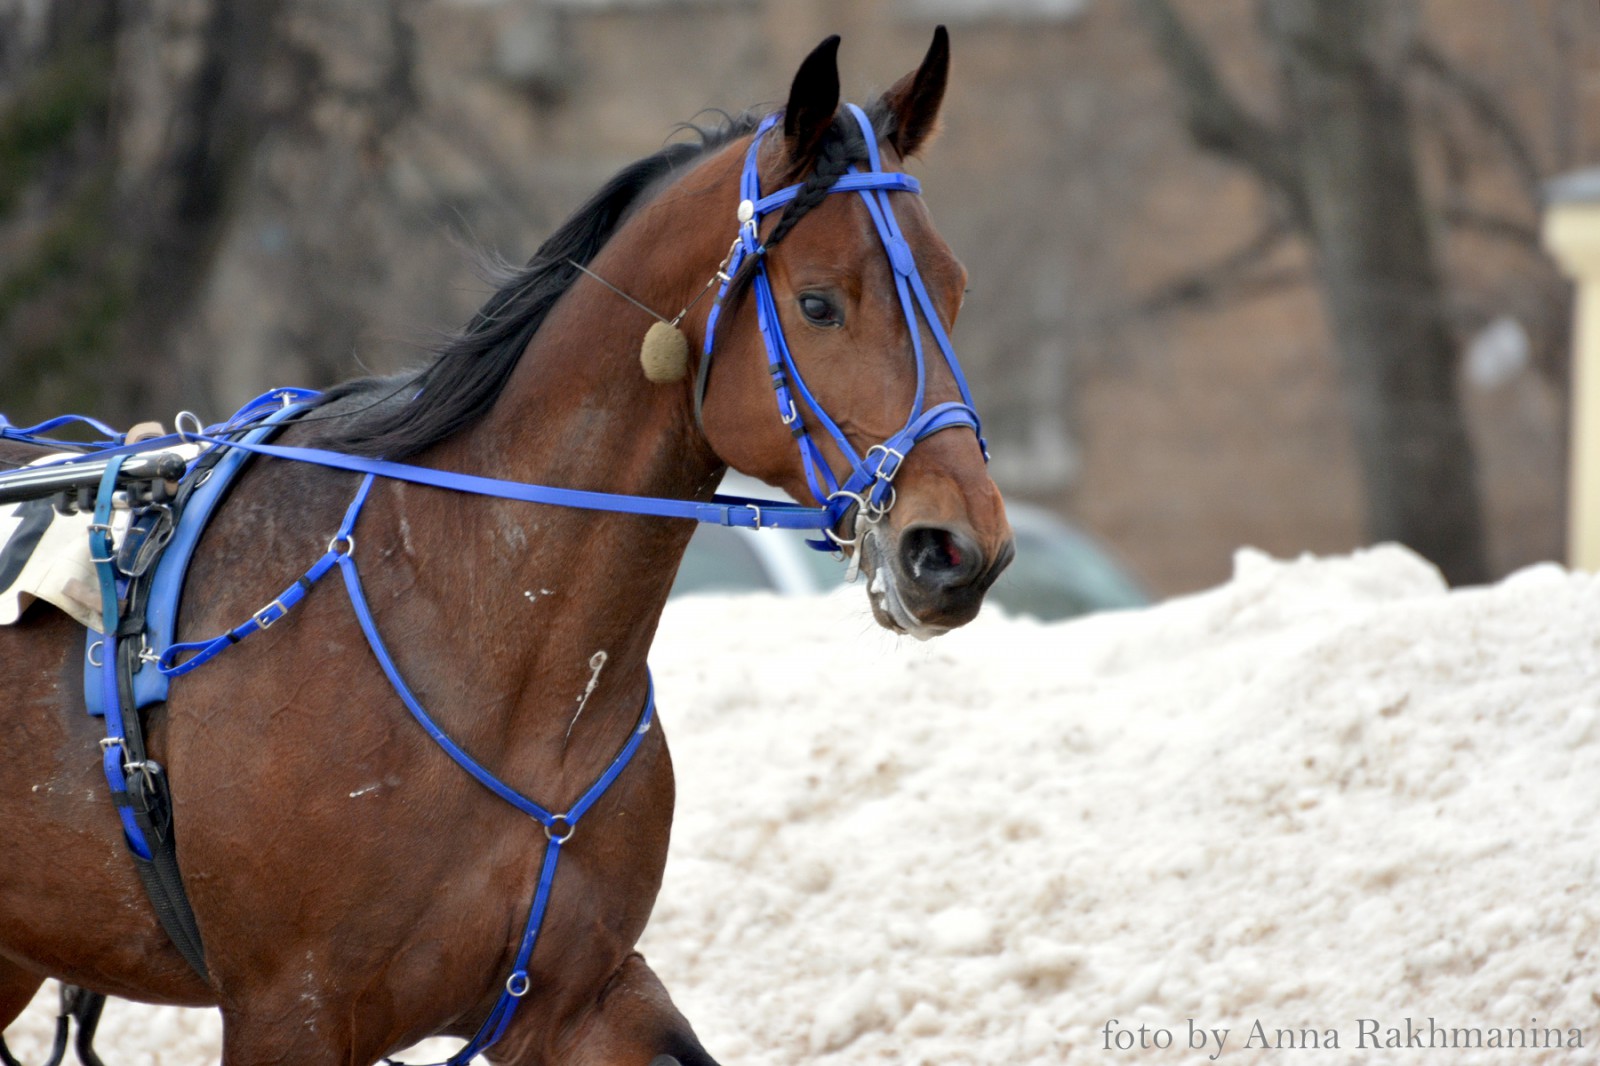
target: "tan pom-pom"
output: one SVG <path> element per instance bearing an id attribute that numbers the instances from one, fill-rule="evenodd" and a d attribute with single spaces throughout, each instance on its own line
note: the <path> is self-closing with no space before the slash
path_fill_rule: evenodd
<path id="1" fill-rule="evenodd" d="M 656 322 L 648 330 L 643 340 L 640 355 L 640 361 L 647 379 L 658 384 L 672 383 L 683 379 L 687 372 L 688 360 L 688 340 L 680 329 L 666 322 Z"/>

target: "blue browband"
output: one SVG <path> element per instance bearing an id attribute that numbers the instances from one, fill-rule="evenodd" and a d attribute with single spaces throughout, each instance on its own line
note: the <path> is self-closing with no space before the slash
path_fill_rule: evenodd
<path id="1" fill-rule="evenodd" d="M 908 174 L 882 171 L 876 133 L 864 111 L 855 104 L 844 105 L 861 130 L 871 170 L 864 173 L 853 167 L 827 191 L 857 193 L 865 203 L 892 267 L 898 296 L 911 338 L 916 370 L 916 391 L 903 429 L 860 455 L 808 387 L 789 350 L 768 276 L 759 234 L 762 219 L 796 198 L 800 184 L 761 196 L 758 154 L 763 137 L 778 123 L 780 115 L 770 115 L 759 125 L 747 152 L 742 173 L 739 239 L 723 272 L 725 279 L 707 321 L 702 360 L 712 359 L 719 315 L 735 275 L 746 257 L 757 256 L 753 280 L 759 327 L 767 352 L 780 418 L 795 435 L 811 492 L 835 519 L 827 530 L 855 504 L 869 521 L 881 518 L 893 503 L 893 478 L 916 442 L 945 428 L 969 427 L 977 434 L 985 459 L 989 456 L 969 388 L 953 348 L 895 216 L 888 194 L 894 191 L 920 192 L 920 184 Z M 927 371 L 919 312 L 955 380 L 962 399 L 924 409 Z M 795 391 L 821 424 L 851 467 L 848 477 L 840 483 L 796 407 Z M 830 549 L 828 542 L 813 542 L 814 546 Z"/>

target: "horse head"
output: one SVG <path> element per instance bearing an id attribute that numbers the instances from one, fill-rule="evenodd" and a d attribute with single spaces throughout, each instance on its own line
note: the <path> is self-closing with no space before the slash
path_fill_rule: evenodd
<path id="1" fill-rule="evenodd" d="M 948 38 L 941 26 L 922 64 L 866 109 L 840 103 L 836 36 L 822 43 L 799 67 L 785 108 L 728 151 L 741 159 L 736 197 L 740 234 L 724 267 L 725 282 L 703 332 L 695 398 L 705 438 L 721 460 L 792 494 L 831 507 L 839 518 L 829 537 L 867 576 L 871 608 L 882 626 L 924 639 L 968 622 L 1014 551 L 1000 494 L 989 475 L 976 411 L 948 338 L 963 300 L 967 274 L 937 231 L 903 164 L 930 141 L 949 75 Z"/>

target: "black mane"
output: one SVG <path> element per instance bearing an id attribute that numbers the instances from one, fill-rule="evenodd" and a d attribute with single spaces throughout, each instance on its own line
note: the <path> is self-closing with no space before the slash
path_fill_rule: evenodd
<path id="1" fill-rule="evenodd" d="M 443 343 L 429 366 L 394 377 L 361 379 L 333 387 L 324 395 L 324 406 L 339 400 L 367 398 L 350 416 L 331 419 L 317 436 L 320 447 L 362 455 L 404 460 L 460 431 L 485 414 L 497 400 L 521 356 L 553 306 L 580 274 L 568 260 L 587 265 L 614 234 L 624 217 L 670 174 L 755 130 L 762 115 L 747 112 L 709 128 L 686 123 L 682 128 L 696 135 L 692 140 L 675 142 L 619 171 L 543 243 L 525 267 L 508 271 L 496 291 L 460 332 Z M 852 137 L 836 121 L 834 137 Z M 884 120 L 874 113 L 875 125 Z"/>
<path id="2" fill-rule="evenodd" d="M 524 267 L 508 271 L 493 294 L 460 332 L 443 343 L 429 366 L 396 378 L 354 380 L 326 392 L 324 404 L 355 395 L 380 397 L 398 392 L 412 397 L 409 403 L 376 403 L 351 417 L 334 420 L 320 436 L 319 445 L 348 453 L 399 459 L 409 457 L 465 428 L 488 411 L 497 400 L 520 357 L 553 306 L 580 274 L 568 260 L 587 265 L 615 232 L 623 218 L 661 179 L 756 128 L 760 116 L 728 116 L 716 127 L 685 126 L 696 139 L 672 143 L 618 172 L 542 244 Z"/>

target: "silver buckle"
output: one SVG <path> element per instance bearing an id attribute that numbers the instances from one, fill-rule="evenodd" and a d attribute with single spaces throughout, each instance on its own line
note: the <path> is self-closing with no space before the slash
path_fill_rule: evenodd
<path id="1" fill-rule="evenodd" d="M 885 481 L 892 482 L 906 458 L 905 454 L 884 444 L 878 444 L 868 448 L 867 457 L 871 456 L 873 452 L 883 452 L 882 457 L 874 470 L 875 479 Z M 891 455 L 894 460 L 893 465 L 889 472 L 885 475 L 884 467 L 889 464 Z"/>
<path id="2" fill-rule="evenodd" d="M 95 564 L 110 564 L 114 562 L 116 550 L 113 527 L 109 523 L 89 523 L 87 528 L 90 533 L 98 531 L 104 533 L 108 555 L 104 558 L 94 555 L 91 549 L 90 561 Z"/>
<path id="3" fill-rule="evenodd" d="M 251 615 L 251 620 L 257 624 L 259 629 L 265 630 L 287 614 L 287 609 L 280 599 L 275 599 Z M 278 615 L 269 617 L 266 613 L 277 607 Z"/>

